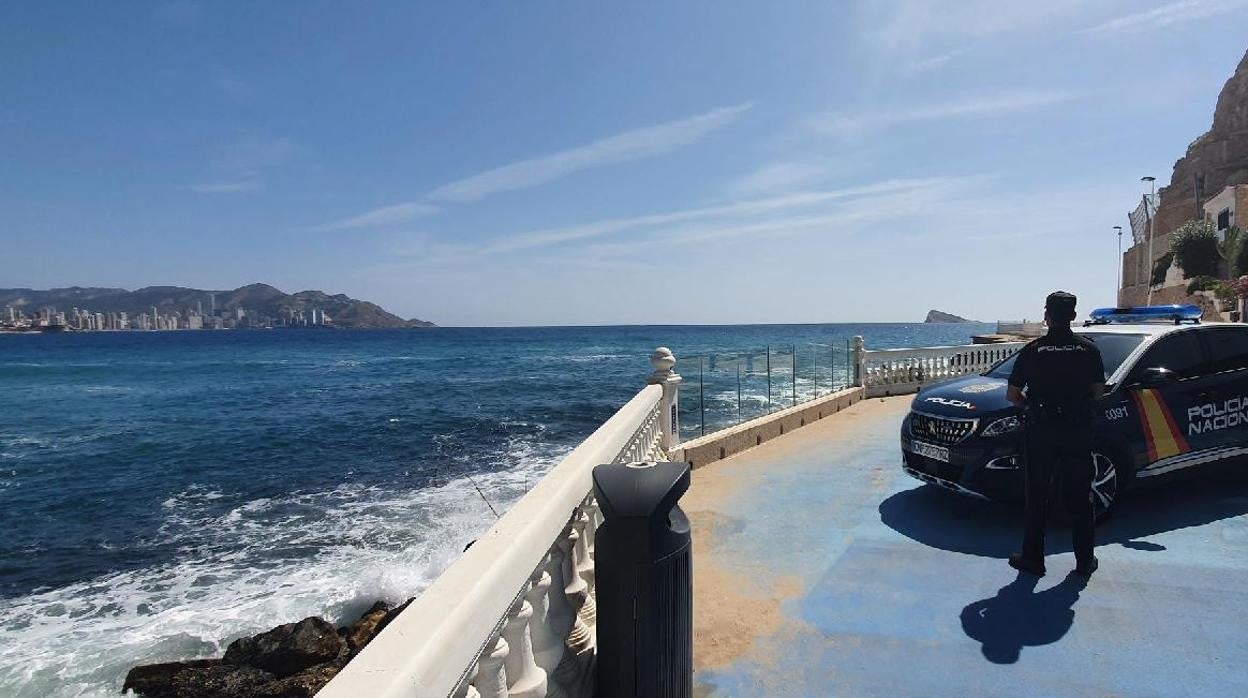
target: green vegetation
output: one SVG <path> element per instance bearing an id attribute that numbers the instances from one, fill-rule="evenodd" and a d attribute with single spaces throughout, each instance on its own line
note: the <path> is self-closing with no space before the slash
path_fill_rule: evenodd
<path id="1" fill-rule="evenodd" d="M 1217 281 L 1215 287 L 1212 289 L 1215 293 L 1216 298 L 1223 303 L 1225 307 L 1234 308 L 1239 295 L 1235 282 L 1221 281 Z"/>
<path id="2" fill-rule="evenodd" d="M 1187 287 L 1187 293 L 1193 296 L 1196 292 L 1203 291 L 1213 291 L 1217 289 L 1222 282 L 1216 278 L 1211 276 L 1200 276 L 1190 281 Z"/>
<path id="3" fill-rule="evenodd" d="M 1226 264 L 1226 268 L 1233 271 L 1233 265 L 1238 255 L 1241 250 L 1243 237 L 1241 229 L 1236 226 L 1231 226 L 1226 230 L 1222 239 L 1217 241 L 1218 254 Z"/>
<path id="4" fill-rule="evenodd" d="M 1203 276 L 1218 277 L 1218 266 L 1221 258 L 1217 235 L 1212 222 L 1206 221 L 1191 220 L 1179 227 L 1174 233 L 1171 240 L 1171 249 L 1176 264 L 1183 270 L 1184 278 L 1191 278 Z"/>

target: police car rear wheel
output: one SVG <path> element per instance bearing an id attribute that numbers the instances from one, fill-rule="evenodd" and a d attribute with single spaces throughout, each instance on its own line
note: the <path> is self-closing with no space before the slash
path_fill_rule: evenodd
<path id="1" fill-rule="evenodd" d="M 1117 502 L 1121 487 L 1120 474 L 1114 459 L 1110 454 L 1094 451 L 1093 459 L 1092 499 L 1095 518 L 1099 521 L 1108 517 L 1112 512 Z"/>

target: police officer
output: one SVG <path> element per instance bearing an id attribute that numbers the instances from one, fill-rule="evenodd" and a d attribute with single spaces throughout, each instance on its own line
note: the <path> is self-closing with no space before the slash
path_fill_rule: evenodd
<path id="1" fill-rule="evenodd" d="M 1092 452 L 1094 401 L 1102 396 L 1105 376 L 1101 354 L 1092 342 L 1073 333 L 1069 326 L 1076 316 L 1076 296 L 1059 290 L 1047 296 L 1045 308 L 1046 335 L 1029 343 L 1020 351 L 1009 380 L 1008 400 L 1026 408 L 1025 449 L 1025 524 L 1022 552 L 1009 557 L 1011 567 L 1041 576 L 1045 574 L 1044 547 L 1048 506 L 1055 478 L 1062 482 L 1062 492 L 1071 521 L 1077 574 L 1089 578 L 1099 565 L 1093 553 L 1094 514 L 1091 487 L 1094 470 Z"/>

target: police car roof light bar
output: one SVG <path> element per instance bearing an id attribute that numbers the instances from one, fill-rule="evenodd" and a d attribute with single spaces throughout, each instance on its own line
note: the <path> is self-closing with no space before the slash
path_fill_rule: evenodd
<path id="1" fill-rule="evenodd" d="M 1118 323 L 1135 323 L 1151 321 L 1171 321 L 1176 325 L 1186 321 L 1199 325 L 1202 314 L 1201 309 L 1195 305 L 1175 305 L 1142 306 L 1121 308 L 1098 308 L 1089 313 L 1091 319 L 1084 325 Z"/>

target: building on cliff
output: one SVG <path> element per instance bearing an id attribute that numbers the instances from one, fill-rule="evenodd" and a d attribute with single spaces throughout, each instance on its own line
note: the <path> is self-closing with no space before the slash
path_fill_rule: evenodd
<path id="1" fill-rule="evenodd" d="M 1169 185 L 1161 187 L 1151 206 L 1147 196 L 1130 216 L 1134 242 L 1122 257 L 1122 284 L 1118 300 L 1120 306 L 1143 305 L 1148 299 L 1151 274 L 1154 263 L 1169 251 L 1172 233 L 1184 223 L 1193 219 L 1213 220 L 1221 232 L 1231 225 L 1246 226 L 1248 214 L 1248 55 L 1247 51 L 1218 96 L 1211 128 L 1189 145 L 1185 154 L 1175 163 Z M 1181 271 L 1172 268 L 1161 285 L 1153 287 L 1152 300 L 1153 304 L 1194 303 L 1204 307 L 1208 318 L 1217 319 L 1212 301 L 1204 296 L 1189 296 Z M 1151 256 L 1148 237 L 1152 235 Z"/>

